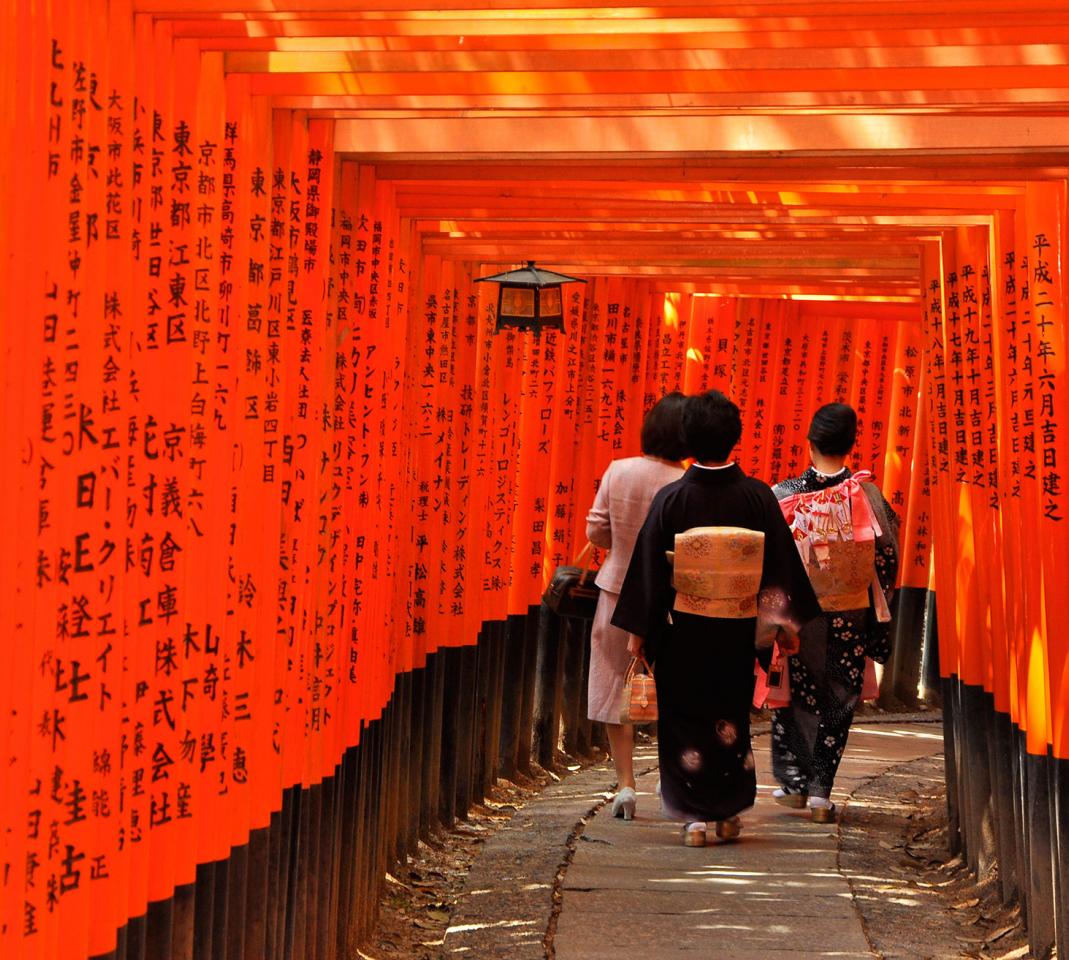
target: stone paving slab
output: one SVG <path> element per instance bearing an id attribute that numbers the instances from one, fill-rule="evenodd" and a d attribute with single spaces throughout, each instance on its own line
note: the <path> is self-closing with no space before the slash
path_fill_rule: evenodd
<path id="1" fill-rule="evenodd" d="M 839 947 L 817 952 L 801 952 L 788 948 L 776 950 L 766 946 L 748 947 L 743 933 L 736 941 L 729 937 L 719 938 L 714 947 L 707 942 L 699 945 L 671 945 L 643 943 L 633 939 L 628 940 L 626 946 L 600 947 L 565 945 L 558 949 L 554 955 L 557 960 L 626 960 L 637 955 L 642 955 L 659 960 L 693 960 L 697 957 L 703 960 L 762 960 L 766 958 L 788 960 L 812 960 L 818 958 L 843 958 L 873 960 L 874 954 L 867 948 L 855 951 Z"/>
<path id="2" fill-rule="evenodd" d="M 579 821 L 612 794 L 608 791 L 613 779 L 611 764 L 600 764 L 570 775 L 544 789 L 532 803 L 521 809 L 493 835 L 473 864 L 444 940 L 443 956 L 482 960 L 545 960 L 543 943 L 554 906 L 553 891 L 557 872 L 567 854 L 567 845 Z M 646 746 L 636 750 L 636 769 L 643 770 L 656 764 L 655 747 Z"/>
<path id="3" fill-rule="evenodd" d="M 633 955 L 663 957 L 721 958 L 769 955 L 780 951 L 803 957 L 874 956 L 856 912 L 847 878 L 838 871 L 838 826 L 813 824 L 805 811 L 791 811 L 772 803 L 767 737 L 754 743 L 761 788 L 756 806 L 743 815 L 744 830 L 740 842 L 694 849 L 681 846 L 679 825 L 656 821 L 655 772 L 640 778 L 639 819 L 628 823 L 612 820 L 603 809 L 587 825 L 584 832 L 590 842 L 580 843 L 563 882 L 563 903 L 554 942 L 557 960 L 586 960 Z M 848 796 L 857 786 L 897 764 L 941 751 L 943 742 L 932 725 L 861 726 L 853 730 L 836 793 L 841 808 L 848 810 Z"/>
<path id="4" fill-rule="evenodd" d="M 635 767 L 649 771 L 639 778 L 639 817 L 627 823 L 609 816 L 611 769 L 607 763 L 578 773 L 550 787 L 495 834 L 477 860 L 445 938 L 443 956 L 490 960 L 545 960 L 544 939 L 553 911 L 554 880 L 566 857 L 568 840 L 580 829 L 573 859 L 560 882 L 562 900 L 553 940 L 556 960 L 628 960 L 638 957 L 660 960 L 734 960 L 873 957 L 845 876 L 838 870 L 839 826 L 813 824 L 804 811 L 787 810 L 772 803 L 766 735 L 754 741 L 760 785 L 756 807 L 744 815 L 744 833 L 739 843 L 695 849 L 681 846 L 678 825 L 658 818 L 654 749 L 639 749 Z M 931 722 L 882 722 L 855 724 L 833 797 L 849 817 L 849 794 L 897 764 L 942 752 L 941 727 Z"/>
<path id="5" fill-rule="evenodd" d="M 835 825 L 815 825 L 806 816 L 784 811 L 778 819 L 758 831 L 745 821 L 739 843 L 707 845 L 702 852 L 681 846 L 680 825 L 646 821 L 625 822 L 599 816 L 586 825 L 583 836 L 586 843 L 610 849 L 592 847 L 584 861 L 613 863 L 621 865 L 644 864 L 654 869 L 684 867 L 699 864 L 729 868 L 757 864 L 763 869 L 773 860 L 781 870 L 792 870 L 793 857 L 804 858 L 805 869 L 811 870 L 818 866 L 835 869 L 836 852 L 823 841 L 836 834 Z"/>
<path id="6" fill-rule="evenodd" d="M 767 896 L 803 890 L 810 896 L 838 896 L 844 892 L 841 875 L 831 870 L 790 873 L 779 872 L 750 877 L 696 868 L 688 870 L 647 869 L 639 874 L 632 868 L 602 864 L 592 865 L 584 862 L 573 865 L 567 872 L 563 886 L 564 890 L 671 890 L 702 896 Z"/>
<path id="7" fill-rule="evenodd" d="M 568 893 L 572 906 L 582 913 L 598 913 L 627 916 L 634 912 L 680 916 L 712 916 L 724 914 L 741 915 L 750 912 L 797 918 L 812 917 L 853 918 L 855 913 L 851 897 L 840 894 L 825 897 L 815 896 L 800 900 L 786 891 L 770 892 L 754 895 L 751 890 L 731 896 L 722 892 L 715 898 L 681 897 L 679 893 L 670 890 L 570 889 Z"/>
<path id="8" fill-rule="evenodd" d="M 727 912 L 711 914 L 657 914 L 643 910 L 617 914 L 591 913 L 575 909 L 573 904 L 562 912 L 556 935 L 558 955 L 563 944 L 576 940 L 603 945 L 617 944 L 624 953 L 643 944 L 670 943 L 676 949 L 695 949 L 723 944 L 729 938 L 744 942 L 747 948 L 766 948 L 807 941 L 815 917 L 787 917 L 772 909 L 743 915 Z M 838 948 L 864 952 L 869 947 L 855 916 L 820 918 L 821 935 Z"/>
<path id="9" fill-rule="evenodd" d="M 786 944 L 780 944 L 781 949 L 763 946 L 748 946 L 744 933 L 735 932 L 719 938 L 716 946 L 678 946 L 671 943 L 645 944 L 634 943 L 634 950 L 615 947 L 583 946 L 578 951 L 570 943 L 556 949 L 555 960 L 628 960 L 639 956 L 659 960 L 693 960 L 697 956 L 703 960 L 812 960 L 816 958 L 835 960 L 872 960 L 873 954 L 867 947 L 863 950 L 855 951 L 836 946 L 817 952 L 800 952 Z"/>

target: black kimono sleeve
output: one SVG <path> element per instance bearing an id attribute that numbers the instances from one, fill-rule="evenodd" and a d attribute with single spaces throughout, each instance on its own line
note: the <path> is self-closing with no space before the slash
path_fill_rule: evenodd
<path id="1" fill-rule="evenodd" d="M 773 619 L 792 633 L 798 633 L 804 625 L 821 615 L 822 610 L 796 546 L 790 529 L 783 515 L 776 497 L 769 489 L 763 498 L 765 507 L 765 544 L 760 603 L 761 615 Z"/>
<path id="2" fill-rule="evenodd" d="M 655 496 L 645 521 L 638 534 L 630 563 L 625 576 L 612 620 L 614 626 L 648 640 L 656 638 L 666 625 L 669 612 L 674 601 L 675 592 L 672 582 L 672 568 L 666 553 L 674 548 L 674 533 L 665 519 L 667 497 L 663 490 Z"/>

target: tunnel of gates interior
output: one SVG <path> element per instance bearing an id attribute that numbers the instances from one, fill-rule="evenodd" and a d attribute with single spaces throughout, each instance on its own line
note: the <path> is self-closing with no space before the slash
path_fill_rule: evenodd
<path id="1" fill-rule="evenodd" d="M 1065 118 L 1046 101 L 1064 97 L 1069 20 L 1056 3 L 891 3 L 878 14 L 832 1 L 819 16 L 776 1 L 728 10 L 680 6 L 515 10 L 449 0 L 432 11 L 394 0 L 359 13 L 300 1 L 234 14 L 231 4 L 7 1 L 0 41 L 0 268 L 2 385 L 0 735 L 0 954 L 5 958 L 328 958 L 349 956 L 373 923 L 383 877 L 390 866 L 484 797 L 494 777 L 552 761 L 562 700 L 581 702 L 582 631 L 539 645 L 538 603 L 549 574 L 577 554 L 599 476 L 612 458 L 637 454 L 641 415 L 664 392 L 720 388 L 742 407 L 741 467 L 770 482 L 806 467 L 810 413 L 831 399 L 854 404 L 861 423 L 852 466 L 871 470 L 901 518 L 902 564 L 895 655 L 883 688 L 907 703 L 925 686 L 943 697 L 951 842 L 1023 903 L 1036 955 L 1069 944 L 1069 634 L 1065 484 L 1067 407 Z M 495 290 L 473 280 L 531 259 L 590 281 L 565 287 L 566 331 L 494 333 Z M 565 723 L 580 754 L 591 736 L 572 711 Z"/>

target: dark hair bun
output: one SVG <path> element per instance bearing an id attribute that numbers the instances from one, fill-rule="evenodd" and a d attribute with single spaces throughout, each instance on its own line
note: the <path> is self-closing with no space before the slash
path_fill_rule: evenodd
<path id="1" fill-rule="evenodd" d="M 814 415 L 808 432 L 807 437 L 822 454 L 830 456 L 846 455 L 851 451 L 856 441 L 857 427 L 857 414 L 851 406 L 841 403 L 828 403 L 818 409 Z"/>

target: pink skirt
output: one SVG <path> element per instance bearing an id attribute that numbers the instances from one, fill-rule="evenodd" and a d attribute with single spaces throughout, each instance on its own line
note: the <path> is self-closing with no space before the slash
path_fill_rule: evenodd
<path id="1" fill-rule="evenodd" d="M 601 590 L 592 626 L 588 692 L 588 716 L 590 720 L 618 724 L 624 676 L 631 659 L 627 649 L 629 633 L 610 624 L 618 600 L 619 594 Z"/>

